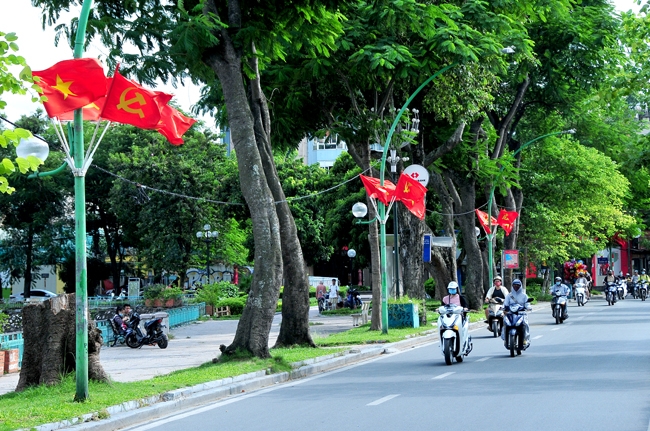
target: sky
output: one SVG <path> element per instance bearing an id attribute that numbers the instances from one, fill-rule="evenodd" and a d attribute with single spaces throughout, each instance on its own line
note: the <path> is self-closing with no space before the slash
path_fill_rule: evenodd
<path id="1" fill-rule="evenodd" d="M 30 0 L 2 0 L 3 4 L 11 2 L 11 12 L 0 13 L 0 31 L 7 33 L 14 32 L 18 37 L 17 43 L 20 49 L 18 54 L 24 57 L 32 70 L 40 70 L 48 68 L 59 61 L 72 58 L 72 50 L 62 40 L 58 47 L 53 46 L 55 33 L 51 26 L 43 30 L 41 24 L 41 13 L 40 9 L 33 7 Z M 8 105 L 4 112 L 10 120 L 17 120 L 22 115 L 28 115 L 34 112 L 41 104 L 31 102 L 31 96 L 20 96 L 3 94 L 3 98 Z M 187 113 L 199 97 L 200 88 L 189 83 L 185 86 L 174 88 L 170 85 L 160 85 L 155 89 L 174 94 L 174 99 Z M 635 0 L 614 0 L 613 2 L 619 11 L 638 10 L 639 6 L 635 4 Z M 90 57 L 99 57 L 106 50 L 95 42 L 88 49 L 85 56 Z M 71 14 L 63 16 L 61 23 L 69 23 Z M 201 117 L 209 126 L 214 122 L 208 117 Z"/>

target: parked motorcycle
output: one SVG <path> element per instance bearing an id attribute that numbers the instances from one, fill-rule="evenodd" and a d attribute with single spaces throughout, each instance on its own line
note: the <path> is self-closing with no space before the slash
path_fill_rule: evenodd
<path id="1" fill-rule="evenodd" d="M 463 356 L 467 356 L 471 351 L 473 347 L 471 337 L 469 334 L 469 319 L 464 316 L 464 309 L 457 305 L 452 304 L 448 305 L 443 305 L 437 309 L 440 315 L 438 319 L 438 327 L 440 335 L 440 346 L 447 365 L 451 365 L 454 357 L 458 363 L 463 362 Z"/>
<path id="2" fill-rule="evenodd" d="M 352 309 L 361 308 L 362 304 L 362 300 L 359 298 L 360 294 L 357 289 L 353 288 L 350 288 L 346 297 L 346 299 L 344 303 L 344 307 Z M 350 300 L 350 296 L 352 297 L 353 301 L 352 303 Z"/>
<path id="3" fill-rule="evenodd" d="M 164 349 L 168 346 L 168 339 L 163 331 L 162 318 L 155 318 L 144 323 L 145 334 L 144 335 L 139 325 L 141 320 L 140 315 L 136 312 L 134 312 L 129 322 L 127 331 L 125 338 L 127 346 L 131 348 L 139 348 L 143 345 L 158 345 L 159 348 Z"/>
<path id="4" fill-rule="evenodd" d="M 612 282 L 606 282 L 605 287 L 605 295 L 608 305 L 613 305 L 616 303 L 617 299 L 617 287 L 616 283 Z"/>
<path id="5" fill-rule="evenodd" d="M 580 306 L 584 306 L 586 302 L 586 285 L 583 283 L 576 283 L 574 286 L 574 293 L 576 301 L 579 307 Z"/>
<path id="6" fill-rule="evenodd" d="M 503 309 L 502 305 L 504 301 L 502 298 L 491 298 L 488 307 L 488 325 L 487 329 L 493 333 L 493 338 L 501 335 L 503 324 Z"/>
<path id="7" fill-rule="evenodd" d="M 505 333 L 504 342 L 505 347 L 510 351 L 510 356 L 514 357 L 515 353 L 520 356 L 522 351 L 527 349 L 530 345 L 530 336 L 527 330 L 527 326 L 525 322 L 527 311 L 530 310 L 530 302 L 534 299 L 529 297 L 525 306 L 515 303 L 509 305 L 504 316 L 504 329 Z"/>
<path id="8" fill-rule="evenodd" d="M 638 296 L 642 299 L 640 300 L 645 301 L 647 297 L 648 289 L 648 281 L 644 280 L 639 283 L 637 287 L 638 291 Z"/>
<path id="9" fill-rule="evenodd" d="M 552 310 L 552 314 L 557 324 L 563 323 L 567 316 L 567 296 L 558 290 L 552 292 L 553 297 L 551 303 Z"/>

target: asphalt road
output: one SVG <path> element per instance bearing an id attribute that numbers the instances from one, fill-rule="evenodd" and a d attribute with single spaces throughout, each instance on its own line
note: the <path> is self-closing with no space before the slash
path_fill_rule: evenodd
<path id="1" fill-rule="evenodd" d="M 570 317 L 564 324 L 556 325 L 548 308 L 530 314 L 532 346 L 520 356 L 511 359 L 499 338 L 495 339 L 483 328 L 472 332 L 474 350 L 463 363 L 446 366 L 437 342 L 331 372 L 239 396 L 209 405 L 181 412 L 170 412 L 171 416 L 140 426 L 128 428 L 133 431 L 190 429 L 194 431 L 221 429 L 237 429 L 250 431 L 301 430 L 318 431 L 432 429 L 485 431 L 511 429 L 519 431 L 531 430 L 590 430 L 645 431 L 650 429 L 650 301 L 626 299 L 609 308 L 603 300 L 595 299 L 582 308 L 570 303 Z"/>

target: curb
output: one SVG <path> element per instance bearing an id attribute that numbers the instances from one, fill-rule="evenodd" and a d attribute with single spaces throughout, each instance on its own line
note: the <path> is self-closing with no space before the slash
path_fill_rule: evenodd
<path id="1" fill-rule="evenodd" d="M 437 341 L 439 337 L 436 329 L 431 329 L 420 335 L 392 343 L 388 343 L 365 348 L 353 348 L 347 351 L 309 359 L 291 365 L 296 367 L 291 371 L 267 375 L 267 371 L 259 371 L 200 384 L 167 392 L 138 400 L 125 402 L 108 408 L 101 412 L 90 413 L 75 419 L 45 424 L 30 428 L 28 430 L 51 431 L 67 428 L 79 430 L 110 431 L 131 426 L 163 417 L 175 411 L 200 406 L 226 398 L 243 394 L 293 380 L 301 379 L 374 358 L 384 354 L 389 354 Z M 470 331 L 484 327 L 485 323 L 480 321 L 469 324 Z M 543 308 L 544 304 L 537 304 L 532 307 L 531 313 Z"/>

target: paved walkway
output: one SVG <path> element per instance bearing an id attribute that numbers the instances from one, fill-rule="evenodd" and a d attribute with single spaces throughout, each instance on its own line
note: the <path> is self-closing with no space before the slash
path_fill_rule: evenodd
<path id="1" fill-rule="evenodd" d="M 173 371 L 197 366 L 210 361 L 219 355 L 220 344 L 230 345 L 235 336 L 238 320 L 211 320 L 203 322 L 199 321 L 173 329 L 167 349 L 162 350 L 155 346 L 144 346 L 139 349 L 131 349 L 125 345 L 113 347 L 103 347 L 100 355 L 103 368 L 115 382 L 130 382 L 149 379 L 157 375 L 164 375 Z M 341 332 L 352 328 L 352 319 L 349 315 L 333 316 L 319 316 L 317 307 L 311 307 L 310 312 L 311 333 L 314 338 L 325 337 L 332 333 Z M 12 392 L 18 384 L 19 373 L 0 376 L 0 394 Z M 277 313 L 274 319 L 269 338 L 269 348 L 274 345 L 280 330 L 281 314 Z"/>

